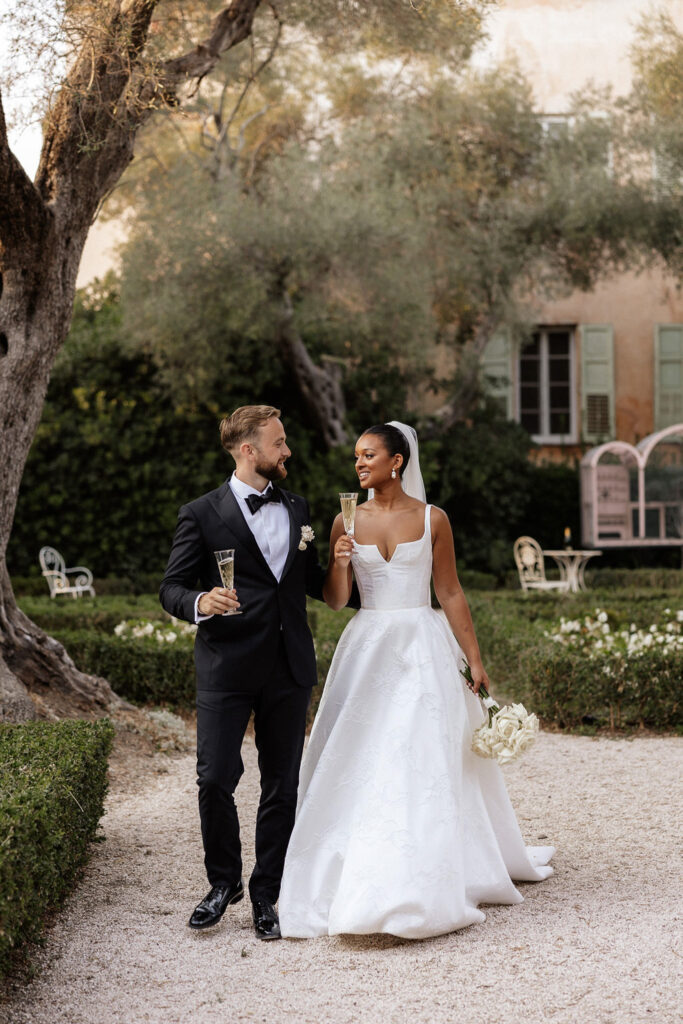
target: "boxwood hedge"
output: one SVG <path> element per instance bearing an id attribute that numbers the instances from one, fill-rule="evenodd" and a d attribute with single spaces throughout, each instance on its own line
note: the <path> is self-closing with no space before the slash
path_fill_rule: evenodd
<path id="1" fill-rule="evenodd" d="M 106 787 L 107 758 L 115 731 L 108 720 L 92 722 L 68 720 L 55 723 L 35 722 L 17 725 L 0 724 L 0 974 L 6 973 L 13 953 L 24 940 L 37 937 L 47 911 L 58 905 L 70 889 L 76 872 L 87 856 L 89 842 L 93 839 L 102 813 Z"/>
<path id="2" fill-rule="evenodd" d="M 134 703 L 167 704 L 173 707 L 195 707 L 195 681 L 193 651 L 192 646 L 160 645 L 154 640 L 123 639 L 97 630 L 84 630 L 74 631 L 58 630 L 51 634 L 63 644 L 80 670 L 105 677 L 118 695 Z"/>

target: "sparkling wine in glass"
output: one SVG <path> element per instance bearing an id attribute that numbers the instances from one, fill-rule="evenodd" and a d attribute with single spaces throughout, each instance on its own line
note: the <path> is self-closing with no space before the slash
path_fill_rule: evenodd
<path id="1" fill-rule="evenodd" d="M 234 573 L 235 553 L 234 549 L 226 549 L 213 552 L 216 558 L 221 579 L 224 588 L 231 590 L 234 588 Z M 225 615 L 232 615 L 243 614 L 239 609 L 232 609 L 221 614 Z"/>
<path id="2" fill-rule="evenodd" d="M 345 531 L 348 536 L 353 540 L 355 527 L 355 515 L 358 496 L 358 492 L 340 492 L 339 496 L 340 500 L 342 517 Z"/>

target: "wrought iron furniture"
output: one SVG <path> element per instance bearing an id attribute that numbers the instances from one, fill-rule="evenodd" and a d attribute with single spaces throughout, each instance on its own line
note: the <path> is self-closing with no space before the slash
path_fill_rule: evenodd
<path id="1" fill-rule="evenodd" d="M 93 577 L 92 573 L 88 568 L 81 566 L 66 568 L 61 554 L 54 548 L 46 546 L 39 551 L 39 558 L 42 574 L 47 580 L 51 598 L 61 595 L 70 594 L 76 598 L 87 592 L 94 597 Z"/>
<path id="2" fill-rule="evenodd" d="M 568 590 L 574 593 L 587 589 L 585 584 L 584 575 L 585 568 L 590 558 L 601 555 L 602 551 L 594 549 L 588 550 L 578 550 L 569 548 L 555 550 L 543 549 L 543 555 L 552 557 L 558 564 L 562 579 L 568 580 Z"/>
<path id="3" fill-rule="evenodd" d="M 570 582 L 565 571 L 560 565 L 561 580 L 547 580 L 545 573 L 544 555 L 540 545 L 532 538 L 528 536 L 520 536 L 514 543 L 514 556 L 519 575 L 521 587 L 524 591 L 535 590 L 558 590 L 566 592 L 570 589 Z"/>

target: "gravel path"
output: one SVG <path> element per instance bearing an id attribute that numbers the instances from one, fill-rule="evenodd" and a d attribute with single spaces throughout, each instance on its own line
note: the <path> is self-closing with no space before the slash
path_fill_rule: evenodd
<path id="1" fill-rule="evenodd" d="M 207 890 L 201 861 L 193 756 L 158 757 L 136 792 L 112 792 L 104 821 L 106 842 L 96 846 L 84 877 L 38 955 L 40 972 L 36 980 L 0 1010 L 2 1024 L 231 1024 L 260 1021 L 305 1024 L 410 1024 L 529 1022 L 672 1022 L 679 1019 L 681 948 L 676 949 L 676 903 L 680 893 L 680 842 L 675 826 L 681 819 L 681 743 L 674 738 L 596 739 L 542 733 L 534 750 L 505 773 L 526 841 L 556 844 L 555 876 L 544 883 L 523 885 L 524 904 L 489 908 L 486 922 L 447 936 L 414 942 L 383 937 L 353 937 L 261 943 L 252 934 L 248 900 L 228 910 L 222 924 L 208 933 L 191 933 L 184 924 L 195 902 Z M 253 824 L 258 785 L 253 742 L 245 741 L 246 773 L 238 791 L 248 871 L 251 865 Z"/>

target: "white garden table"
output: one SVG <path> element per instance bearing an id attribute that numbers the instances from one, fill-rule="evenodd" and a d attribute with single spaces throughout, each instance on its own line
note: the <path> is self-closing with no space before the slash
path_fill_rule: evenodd
<path id="1" fill-rule="evenodd" d="M 569 585 L 568 590 L 575 593 L 587 589 L 585 584 L 584 575 L 585 568 L 590 558 L 601 555 L 603 551 L 595 549 L 587 550 L 569 548 L 565 549 L 543 549 L 543 555 L 552 557 L 559 566 L 562 579 L 566 579 Z"/>

